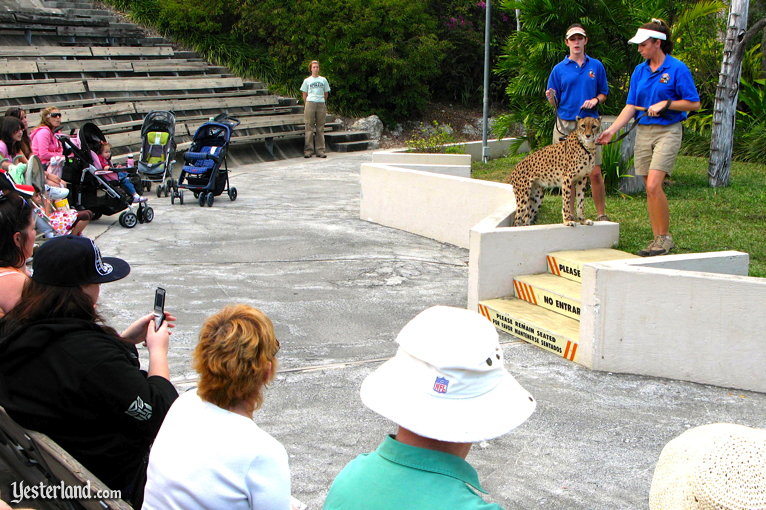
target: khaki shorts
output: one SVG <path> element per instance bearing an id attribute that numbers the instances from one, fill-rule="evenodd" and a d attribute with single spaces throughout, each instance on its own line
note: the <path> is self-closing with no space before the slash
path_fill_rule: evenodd
<path id="1" fill-rule="evenodd" d="M 563 140 L 561 139 L 566 136 L 576 129 L 577 124 L 575 120 L 567 121 L 557 117 L 554 125 L 552 143 L 557 143 Z M 595 156 L 595 165 L 599 167 L 602 163 L 602 146 L 597 144 Z M 566 132 L 563 133 L 559 130 L 559 126 Z"/>
<path id="2" fill-rule="evenodd" d="M 683 128 L 681 122 L 669 125 L 638 125 L 634 151 L 634 163 L 637 176 L 647 176 L 650 169 L 662 171 L 669 175 L 671 174 L 681 145 Z"/>

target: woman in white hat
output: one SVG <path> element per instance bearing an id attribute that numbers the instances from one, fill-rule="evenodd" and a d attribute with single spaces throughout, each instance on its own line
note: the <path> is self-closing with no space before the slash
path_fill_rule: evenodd
<path id="1" fill-rule="evenodd" d="M 647 248 L 638 252 L 640 256 L 666 255 L 675 247 L 669 228 L 669 206 L 663 188 L 664 177 L 671 174 L 682 140 L 682 121 L 686 119 L 689 112 L 700 109 L 700 99 L 691 73 L 685 64 L 671 55 L 673 44 L 670 30 L 661 20 L 653 19 L 650 23 L 644 24 L 629 42 L 638 45 L 638 51 L 646 61 L 636 67 L 631 77 L 627 103 L 613 124 L 601 134 L 597 143 L 605 144 L 640 111 L 646 111 L 639 118 L 634 153 L 635 174 L 643 177 L 646 189 L 648 213 L 654 238 Z"/>

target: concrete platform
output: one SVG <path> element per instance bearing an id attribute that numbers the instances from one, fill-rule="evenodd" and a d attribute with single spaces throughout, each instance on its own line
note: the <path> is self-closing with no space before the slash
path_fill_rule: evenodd
<path id="1" fill-rule="evenodd" d="M 122 328 L 134 318 L 151 310 L 154 286 L 167 288 L 167 307 L 180 317 L 171 344 L 172 378 L 181 390 L 193 386 L 190 356 L 201 321 L 226 303 L 242 301 L 260 307 L 273 319 L 282 345 L 280 375 L 267 391 L 264 408 L 256 412 L 255 421 L 284 444 L 290 456 L 294 494 L 315 510 L 321 508 L 327 489 L 339 470 L 356 455 L 372 450 L 396 426 L 363 407 L 357 392 L 364 377 L 395 352 L 394 337 L 403 325 L 425 307 L 436 304 L 467 306 L 468 251 L 359 219 L 359 164 L 370 160 L 370 152 L 347 155 L 330 154 L 326 160 L 290 160 L 234 167 L 231 182 L 240 190 L 237 202 L 219 199 L 211 209 L 192 204 L 170 206 L 169 199 L 149 199 L 157 215 L 153 223 L 128 230 L 116 225 L 116 217 L 99 219 L 89 230 L 105 254 L 125 257 L 134 267 L 128 279 L 102 286 L 101 310 L 115 327 Z M 652 471 L 664 443 L 692 426 L 723 421 L 763 428 L 766 411 L 766 395 L 657 378 L 593 372 L 567 360 L 500 333 L 509 369 L 536 398 L 539 406 L 529 421 L 507 436 L 474 446 L 468 460 L 477 467 L 481 481 L 501 506 L 517 509 L 620 510 L 647 508 Z"/>

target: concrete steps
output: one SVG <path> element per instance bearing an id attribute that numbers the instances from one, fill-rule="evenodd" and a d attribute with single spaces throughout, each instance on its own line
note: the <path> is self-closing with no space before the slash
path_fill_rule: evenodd
<path id="1" fill-rule="evenodd" d="M 325 134 L 326 142 L 330 150 L 337 152 L 349 152 L 367 150 L 369 147 L 369 133 L 362 131 L 333 131 Z"/>
<path id="2" fill-rule="evenodd" d="M 505 332 L 572 361 L 578 362 L 577 351 L 579 340 L 579 321 L 515 298 L 500 298 L 482 301 L 479 306 L 480 312 L 492 322 L 496 328 Z"/>
<path id="3" fill-rule="evenodd" d="M 581 282 L 581 276 L 582 266 L 587 263 L 626 259 L 631 258 L 641 258 L 636 255 L 613 249 L 606 248 L 581 251 L 576 250 L 552 252 L 547 256 L 548 268 L 549 273 L 577 282 Z"/>
<path id="4" fill-rule="evenodd" d="M 514 279 L 514 296 L 484 300 L 479 303 L 479 311 L 499 329 L 528 342 L 572 361 L 580 363 L 578 355 L 579 333 L 579 324 L 581 309 L 581 277 L 583 265 L 589 263 L 634 258 L 635 255 L 611 249 L 593 249 L 595 250 L 558 251 L 547 254 L 548 273 L 519 276 Z"/>

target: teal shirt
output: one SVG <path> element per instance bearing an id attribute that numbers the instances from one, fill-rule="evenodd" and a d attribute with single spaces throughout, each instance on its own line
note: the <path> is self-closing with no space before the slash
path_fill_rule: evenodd
<path id="1" fill-rule="evenodd" d="M 452 454 L 410 446 L 399 442 L 389 435 L 374 452 L 360 455 L 346 466 L 334 480 L 324 504 L 323 510 L 499 510 L 499 505 L 486 503 L 476 491 L 487 493 L 480 485 L 476 470 L 463 459 Z"/>
<path id="2" fill-rule="evenodd" d="M 304 80 L 300 89 L 303 92 L 307 93 L 307 97 L 306 101 L 324 103 L 325 101 L 325 93 L 329 93 L 331 90 L 327 79 L 321 76 L 315 77 L 309 76 Z"/>

